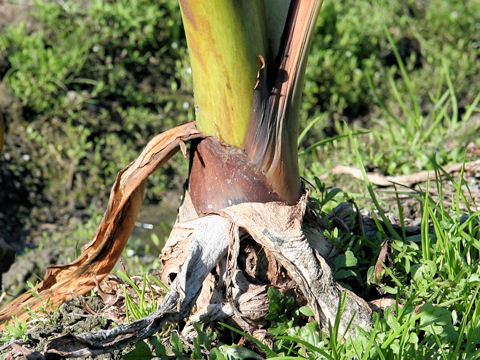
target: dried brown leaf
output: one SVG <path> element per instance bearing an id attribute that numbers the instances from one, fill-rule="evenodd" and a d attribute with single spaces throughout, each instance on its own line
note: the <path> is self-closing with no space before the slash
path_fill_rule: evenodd
<path id="1" fill-rule="evenodd" d="M 390 255 L 391 251 L 390 242 L 388 239 L 382 242 L 381 247 L 374 269 L 373 273 L 369 281 L 376 284 L 380 285 L 382 280 L 385 273 L 385 267 L 389 261 L 390 263 L 391 261 Z M 381 295 L 385 295 L 385 291 L 379 286 L 377 286 L 377 290 Z"/>
<path id="2" fill-rule="evenodd" d="M 4 322 L 14 316 L 24 319 L 28 317 L 28 313 L 24 311 L 27 306 L 32 312 L 43 306 L 46 310 L 56 307 L 76 294 L 83 295 L 95 286 L 95 282 L 100 281 L 107 276 L 117 261 L 129 237 L 142 202 L 146 179 L 154 171 L 171 157 L 179 148 L 181 143 L 204 136 L 196 128 L 194 123 L 188 123 L 172 129 L 158 135 L 151 140 L 138 158 L 119 173 L 111 191 L 108 207 L 100 224 L 93 238 L 83 249 L 79 257 L 69 264 L 48 267 L 43 280 L 32 290 L 20 296 L 5 306 L 0 312 L 0 328 L 4 327 Z"/>

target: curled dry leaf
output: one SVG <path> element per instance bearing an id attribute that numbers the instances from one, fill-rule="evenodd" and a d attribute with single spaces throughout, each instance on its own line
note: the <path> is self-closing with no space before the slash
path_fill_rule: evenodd
<path id="1" fill-rule="evenodd" d="M 381 298 L 370 301 L 368 303 L 373 310 L 376 311 L 381 310 L 385 310 L 387 307 L 392 306 L 398 305 L 399 307 L 403 307 L 403 305 L 401 304 L 397 304 L 396 300 L 392 298 L 386 297 L 382 298 Z"/>
<path id="2" fill-rule="evenodd" d="M 42 307 L 46 310 L 56 307 L 76 294 L 84 295 L 95 286 L 95 281 L 100 281 L 107 276 L 117 261 L 129 237 L 142 202 L 146 178 L 173 155 L 184 142 L 204 136 L 196 128 L 194 123 L 188 123 L 169 130 L 153 138 L 138 158 L 119 173 L 111 191 L 108 207 L 100 224 L 93 238 L 83 249 L 79 257 L 71 263 L 64 265 L 57 265 L 47 268 L 44 278 L 35 288 L 12 301 L 0 311 L 0 328 L 4 328 L 4 323 L 14 315 L 21 319 L 28 318 L 28 313 L 24 310 L 27 306 L 32 312 Z"/>
<path id="3" fill-rule="evenodd" d="M 392 250 L 389 239 L 387 239 L 382 242 L 380 251 L 377 260 L 375 264 L 374 270 L 369 280 L 370 283 L 376 284 L 377 291 L 381 295 L 385 295 L 386 291 L 381 287 L 383 278 L 385 274 L 385 269 L 388 265 L 392 263 L 391 254 Z"/>

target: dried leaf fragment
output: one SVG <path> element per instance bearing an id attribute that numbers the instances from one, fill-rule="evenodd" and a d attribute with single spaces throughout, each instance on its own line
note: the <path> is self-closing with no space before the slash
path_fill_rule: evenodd
<path id="1" fill-rule="evenodd" d="M 4 322 L 14 316 L 23 319 L 28 318 L 28 313 L 24 310 L 27 306 L 32 312 L 42 307 L 46 310 L 56 307 L 76 294 L 83 295 L 90 290 L 109 273 L 117 261 L 129 237 L 142 202 L 146 179 L 154 171 L 171 157 L 180 148 L 182 143 L 205 136 L 196 129 L 195 123 L 188 123 L 169 130 L 154 137 L 147 145 L 139 157 L 120 172 L 112 188 L 107 209 L 101 222 L 93 238 L 83 249 L 79 257 L 69 264 L 52 266 L 47 269 L 43 280 L 31 291 L 20 296 L 5 306 L 0 312 L 0 329 L 4 329 Z"/>

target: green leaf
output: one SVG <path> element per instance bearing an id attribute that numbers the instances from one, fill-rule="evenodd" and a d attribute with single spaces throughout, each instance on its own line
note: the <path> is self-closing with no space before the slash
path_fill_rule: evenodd
<path id="1" fill-rule="evenodd" d="M 135 349 L 124 355 L 123 359 L 128 360 L 149 360 L 153 358 L 152 352 L 151 351 L 147 344 L 143 341 L 140 341 L 135 344 Z"/>
<path id="2" fill-rule="evenodd" d="M 347 134 L 342 134 L 344 135 L 339 135 L 334 137 L 323 139 L 314 143 L 299 153 L 299 156 L 303 156 L 309 153 L 318 147 L 341 139 L 346 138 L 350 135 Z M 358 131 L 352 133 L 352 136 L 356 136 L 370 133 L 370 131 Z"/>
<path id="3" fill-rule="evenodd" d="M 281 336 L 283 337 L 279 337 L 279 339 L 288 340 L 299 344 L 305 346 L 305 348 L 312 352 L 318 353 L 319 354 L 328 359 L 332 359 L 334 358 L 327 353 L 327 352 L 311 343 L 302 339 L 297 337 L 287 336 Z M 282 357 L 275 357 L 277 358 L 272 358 L 275 359 L 279 359 Z"/>
<path id="4" fill-rule="evenodd" d="M 225 356 L 225 359 L 231 360 L 242 359 L 258 359 L 260 360 L 264 358 L 251 350 L 241 347 L 237 345 L 220 345 L 218 348 L 219 352 Z"/>
<path id="5" fill-rule="evenodd" d="M 252 336 L 242 331 L 224 323 L 220 322 L 218 323 L 230 330 L 235 332 L 247 338 L 254 343 L 263 351 L 268 355 L 266 356 L 274 356 L 276 355 L 268 346 L 264 344 L 260 341 Z"/>
<path id="6" fill-rule="evenodd" d="M 319 116 L 310 121 L 300 134 L 297 139 L 297 146 L 301 146 L 300 145 L 303 139 L 307 134 L 310 129 L 319 121 L 325 119 L 326 116 L 324 114 L 323 116 Z"/>
<path id="7" fill-rule="evenodd" d="M 300 313 L 304 314 L 302 315 L 313 317 L 314 315 L 314 314 L 310 307 L 306 305 L 299 308 Z"/>
<path id="8" fill-rule="evenodd" d="M 183 353 L 184 350 L 182 341 L 176 332 L 172 332 L 170 342 L 172 346 L 172 350 L 175 354 L 175 355 L 180 357 L 184 354 Z"/>
<path id="9" fill-rule="evenodd" d="M 356 266 L 358 263 L 358 261 L 354 254 L 351 250 L 347 250 L 345 253 L 340 255 L 335 258 L 333 262 L 336 269 L 338 269 L 352 267 Z"/>
<path id="10" fill-rule="evenodd" d="M 213 348 L 210 353 L 210 360 L 225 360 L 228 358 L 223 354 L 222 354 L 220 350 L 217 348 Z"/>
<path id="11" fill-rule="evenodd" d="M 270 287 L 267 292 L 268 297 L 270 301 L 269 304 L 269 311 L 265 319 L 274 323 L 288 322 L 290 317 L 289 312 L 294 309 L 295 305 L 295 300 L 291 297 L 280 293 L 279 291 L 272 287 Z"/>
<path id="12" fill-rule="evenodd" d="M 320 330 L 316 321 L 313 321 L 308 323 L 304 326 L 299 329 L 298 333 L 298 337 L 301 339 L 305 340 L 309 344 L 317 348 L 319 348 L 323 345 L 321 341 L 321 334 Z"/>
<path id="13" fill-rule="evenodd" d="M 352 270 L 344 269 L 340 269 L 334 273 L 334 277 L 338 280 L 356 276 L 356 273 Z"/>
<path id="14" fill-rule="evenodd" d="M 161 342 L 157 336 L 154 336 L 149 339 L 149 343 L 153 346 L 155 354 L 158 357 L 167 356 L 166 350 L 164 345 Z"/>
<path id="15" fill-rule="evenodd" d="M 433 278 L 437 272 L 437 267 L 434 261 L 430 260 L 425 260 L 425 261 L 421 266 L 414 268 L 414 266 L 412 266 L 413 277 L 414 282 L 415 282 L 419 285 L 421 285 L 429 282 L 434 279 Z"/>
<path id="16" fill-rule="evenodd" d="M 341 192 L 342 191 L 338 188 L 334 188 L 327 193 L 323 202 L 325 204 L 332 200 L 337 194 Z"/>
<path id="17" fill-rule="evenodd" d="M 358 262 L 356 257 L 355 256 L 352 251 L 348 250 L 345 252 L 346 262 L 345 266 L 348 267 L 352 267 L 356 266 Z"/>
<path id="18" fill-rule="evenodd" d="M 451 313 L 446 308 L 435 306 L 428 302 L 421 307 L 422 314 L 420 321 L 420 326 L 427 334 L 434 335 L 436 334 L 440 339 L 445 340 L 450 342 L 454 342 L 458 339 L 458 335 L 453 326 L 452 322 Z"/>
<path id="19" fill-rule="evenodd" d="M 281 323 L 276 323 L 275 326 L 268 328 L 268 332 L 275 336 L 287 334 L 289 329 L 290 329 L 289 324 L 283 323 L 285 322 L 279 322 Z"/>

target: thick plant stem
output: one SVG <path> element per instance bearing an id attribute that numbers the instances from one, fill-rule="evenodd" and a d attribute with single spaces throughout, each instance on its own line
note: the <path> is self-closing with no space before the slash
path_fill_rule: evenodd
<path id="1" fill-rule="evenodd" d="M 314 26 L 322 0 L 308 0 L 250 2 L 248 8 L 243 1 L 216 0 L 209 2 L 197 2 L 180 0 L 192 65 L 198 129 L 207 134 L 218 138 L 227 144 L 242 148 L 247 156 L 252 168 L 265 180 L 265 187 L 273 196 L 251 196 L 250 188 L 236 182 L 242 175 L 242 169 L 234 170 L 238 175 L 232 181 L 218 177 L 218 171 L 210 171 L 206 168 L 212 165 L 205 162 L 209 154 L 202 154 L 202 149 L 194 147 L 190 183 L 200 185 L 191 189 L 193 200 L 199 212 L 207 212 L 196 194 L 211 199 L 210 194 L 202 194 L 210 188 L 226 181 L 225 187 L 236 188 L 236 193 L 228 193 L 226 199 L 219 199 L 218 204 L 229 205 L 248 201 L 280 200 L 292 205 L 297 202 L 302 192 L 298 166 L 297 139 L 298 113 L 308 51 Z M 256 82 L 252 81 L 252 71 L 257 69 Z M 213 204 L 208 204 L 213 212 L 219 208 Z M 222 195 L 211 192 L 217 198 Z M 211 173 L 216 176 L 202 176 Z"/>
<path id="2" fill-rule="evenodd" d="M 251 163 L 246 155 L 242 150 L 224 143 L 213 137 L 208 137 L 192 144 L 193 151 L 191 155 L 191 162 L 188 188 L 192 197 L 195 208 L 198 213 L 205 214 L 230 206 L 246 202 L 260 202 L 279 201 L 283 200 L 270 186 L 266 177 L 255 165 Z"/>
<path id="3" fill-rule="evenodd" d="M 180 0 L 182 15 L 193 74 L 193 80 L 196 114 L 197 128 L 207 135 L 219 137 L 228 144 L 241 147 L 244 140 L 252 106 L 253 90 L 259 65 L 259 54 L 267 58 L 266 30 L 263 1 L 255 1 L 211 0 L 207 1 L 189 0 Z"/>

